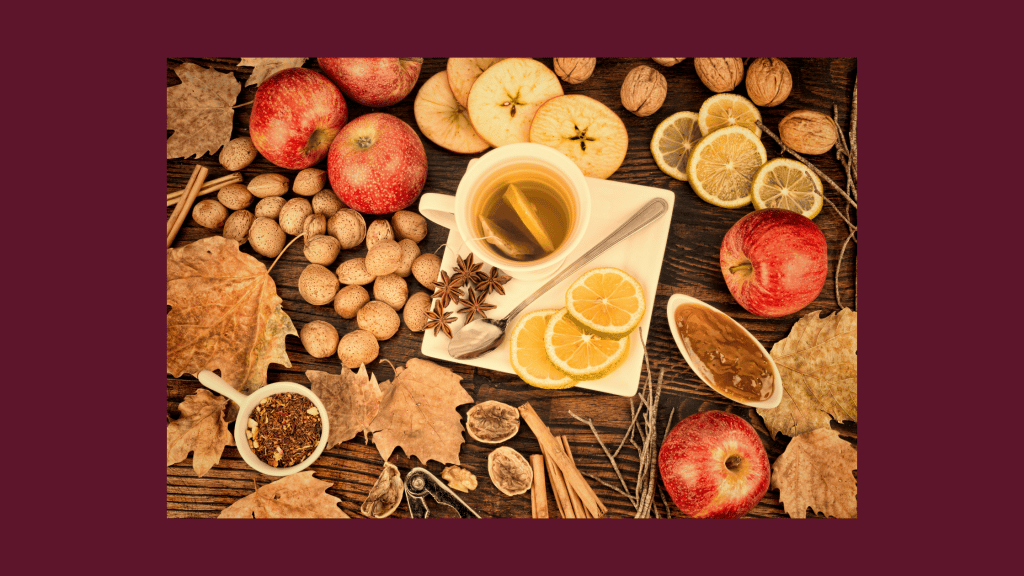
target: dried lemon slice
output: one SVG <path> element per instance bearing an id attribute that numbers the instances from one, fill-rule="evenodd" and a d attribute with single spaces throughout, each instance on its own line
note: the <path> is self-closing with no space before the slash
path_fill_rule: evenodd
<path id="1" fill-rule="evenodd" d="M 524 382 L 532 386 L 547 389 L 561 389 L 573 387 L 577 382 L 556 368 L 549 359 L 544 345 L 544 335 L 549 319 L 557 310 L 548 309 L 534 311 L 522 316 L 515 326 L 510 337 L 510 361 L 514 370 Z"/>
<path id="2" fill-rule="evenodd" d="M 751 191 L 752 203 L 756 209 L 779 208 L 799 213 L 811 220 L 818 215 L 823 205 L 823 186 L 817 175 L 802 163 L 791 159 L 778 158 L 767 162 L 755 175 Z"/>
<path id="3" fill-rule="evenodd" d="M 698 113 L 698 124 L 702 134 L 706 135 L 720 128 L 728 126 L 743 126 L 752 131 L 759 138 L 762 131 L 754 123 L 762 119 L 759 110 L 750 100 L 736 94 L 724 93 L 709 97 L 702 105 Z"/>
<path id="4" fill-rule="evenodd" d="M 639 324 L 646 310 L 644 296 L 642 288 L 637 280 L 622 270 L 611 267 L 592 269 L 578 278 L 568 288 L 566 294 L 567 313 L 575 321 L 591 331 L 604 337 L 614 339 L 625 337 Z"/>
<path id="5" fill-rule="evenodd" d="M 518 187 L 510 183 L 503 196 L 504 200 L 510 205 L 520 218 L 530 233 L 546 253 L 552 253 L 555 249 L 553 242 L 544 227 L 534 207 Z"/>
<path id="6" fill-rule="evenodd" d="M 698 118 L 696 113 L 689 111 L 683 111 L 669 116 L 658 125 L 651 140 L 651 152 L 658 166 L 661 170 L 675 179 L 687 181 L 686 164 L 693 147 L 702 135 L 697 122 Z"/>
<path id="7" fill-rule="evenodd" d="M 601 378 L 611 373 L 623 363 L 629 351 L 630 338 L 610 339 L 589 332 L 567 316 L 567 310 L 563 308 L 550 317 L 544 336 L 545 351 L 552 364 L 559 370 L 577 380 L 592 380 Z"/>
<path id="8" fill-rule="evenodd" d="M 765 147 L 753 132 L 741 126 L 728 126 L 710 133 L 699 141 L 693 150 L 687 164 L 687 174 L 691 188 L 704 200 L 717 206 L 728 208 L 743 207 L 751 202 L 751 187 L 755 174 L 768 161 Z"/>

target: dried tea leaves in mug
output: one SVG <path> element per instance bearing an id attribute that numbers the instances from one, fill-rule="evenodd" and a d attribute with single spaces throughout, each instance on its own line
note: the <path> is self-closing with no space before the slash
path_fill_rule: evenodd
<path id="1" fill-rule="evenodd" d="M 404 491 L 404 486 L 398 467 L 385 461 L 383 471 L 369 493 L 366 499 L 360 508 L 360 512 L 367 517 L 376 518 L 384 518 L 392 514 L 400 505 Z"/>
<path id="2" fill-rule="evenodd" d="M 484 443 L 497 444 L 509 440 L 517 434 L 520 426 L 520 416 L 518 411 L 515 407 L 499 402 L 491 400 L 476 404 L 467 413 L 467 430 L 472 438 Z"/>
<path id="3" fill-rule="evenodd" d="M 291 392 L 285 392 L 264 398 L 253 410 L 249 417 L 246 434 L 249 444 L 257 458 L 274 467 L 289 467 L 301 463 L 314 452 L 322 436 L 322 423 L 319 411 L 307 397 Z"/>

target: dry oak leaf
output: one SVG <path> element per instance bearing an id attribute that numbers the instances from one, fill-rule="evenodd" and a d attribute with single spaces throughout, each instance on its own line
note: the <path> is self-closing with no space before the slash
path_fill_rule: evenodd
<path id="1" fill-rule="evenodd" d="M 459 451 L 464 441 L 461 417 L 455 407 L 468 403 L 473 403 L 473 399 L 460 384 L 461 378 L 450 370 L 428 361 L 412 358 L 384 393 L 378 414 L 370 425 L 373 440 L 384 460 L 388 460 L 396 447 L 401 446 L 408 457 L 417 457 L 425 465 L 432 459 L 444 464 L 459 464 Z"/>
<path id="2" fill-rule="evenodd" d="M 808 313 L 794 325 L 789 335 L 771 348 L 771 355 L 778 366 L 783 385 L 783 396 L 780 405 L 773 409 L 757 409 L 773 438 L 780 432 L 791 437 L 819 428 L 828 428 L 832 418 L 840 422 L 857 420 L 857 313 L 846 307 L 839 312 L 822 319 L 819 311 Z"/>
<path id="3" fill-rule="evenodd" d="M 787 514 L 793 518 L 805 518 L 808 505 L 815 512 L 838 518 L 855 518 L 857 514 L 857 483 L 853 471 L 857 469 L 857 450 L 849 443 L 839 438 L 838 432 L 825 428 L 815 430 L 796 436 L 773 464 L 770 487 L 780 490 L 780 499 Z"/>
<path id="4" fill-rule="evenodd" d="M 203 370 L 219 370 L 222 378 L 237 389 L 248 394 L 265 385 L 269 363 L 291 366 L 285 347 L 286 335 L 298 335 L 292 322 L 281 306 L 282 299 L 277 295 L 275 283 L 260 260 L 239 251 L 238 241 L 212 236 L 179 248 L 167 249 L 167 303 L 171 308 L 167 315 L 167 373 L 177 378 L 185 373 L 196 375 Z"/>
<path id="5" fill-rule="evenodd" d="M 303 471 L 262 486 L 252 494 L 240 499 L 222 511 L 218 518 L 350 518 L 337 504 L 342 500 L 326 493 L 326 489 L 332 486 L 331 482 L 313 478 L 313 471 Z"/>
<path id="6" fill-rule="evenodd" d="M 301 67 L 308 58 L 241 58 L 238 66 L 254 67 L 245 85 L 247 87 L 253 85 L 258 85 L 270 76 L 279 71 L 290 68 Z"/>
<path id="7" fill-rule="evenodd" d="M 167 129 L 175 131 L 167 140 L 167 159 L 193 156 L 197 158 L 208 153 L 213 153 L 231 140 L 233 109 L 242 87 L 230 72 L 220 73 L 211 68 L 204 68 L 191 63 L 186 63 L 174 69 L 182 84 L 167 88 Z"/>
<path id="8" fill-rule="evenodd" d="M 343 367 L 339 375 L 313 370 L 304 372 L 311 383 L 311 391 L 321 399 L 326 409 L 330 430 L 326 447 L 328 449 L 353 438 L 361 431 L 367 439 L 370 424 L 378 412 L 382 394 L 375 376 L 369 376 L 364 364 L 357 374 Z"/>
<path id="9" fill-rule="evenodd" d="M 167 424 L 167 465 L 170 466 L 187 458 L 189 452 L 193 452 L 193 468 L 200 478 L 218 463 L 226 445 L 233 445 L 233 437 L 224 418 L 224 413 L 229 399 L 214 394 L 201 387 L 195 394 L 187 396 L 178 406 L 182 417 Z"/>

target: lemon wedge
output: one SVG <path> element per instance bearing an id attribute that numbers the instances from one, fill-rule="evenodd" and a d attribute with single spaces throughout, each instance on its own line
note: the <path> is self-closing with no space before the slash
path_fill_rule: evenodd
<path id="1" fill-rule="evenodd" d="M 503 196 L 504 200 L 510 205 L 520 218 L 530 233 L 546 253 L 554 252 L 555 247 L 550 237 L 543 226 L 534 206 L 529 201 L 519 188 L 513 184 L 509 184 Z"/>

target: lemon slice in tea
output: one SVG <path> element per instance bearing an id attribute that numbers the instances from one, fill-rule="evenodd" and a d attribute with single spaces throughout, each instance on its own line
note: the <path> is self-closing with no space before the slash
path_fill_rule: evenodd
<path id="1" fill-rule="evenodd" d="M 563 389 L 575 386 L 577 382 L 556 368 L 547 356 L 544 340 L 544 335 L 549 319 L 558 310 L 549 309 L 530 312 L 521 317 L 511 332 L 510 341 L 510 361 L 515 372 L 523 381 L 532 386 L 547 389 Z"/>
<path id="2" fill-rule="evenodd" d="M 689 111 L 683 111 L 669 116 L 658 125 L 651 140 L 651 152 L 659 168 L 668 175 L 679 180 L 687 181 L 686 164 L 693 147 L 702 135 L 698 125 L 698 117 L 696 113 Z"/>
<path id="3" fill-rule="evenodd" d="M 575 321 L 596 334 L 612 339 L 621 338 L 629 334 L 640 322 L 646 310 L 644 294 L 642 288 L 637 280 L 622 270 L 610 267 L 592 269 L 578 278 L 568 288 L 566 294 L 567 313 Z"/>
<path id="4" fill-rule="evenodd" d="M 534 207 L 518 187 L 510 183 L 504 194 L 503 198 L 513 209 L 520 218 L 530 233 L 545 252 L 550 253 L 554 251 L 555 247 L 552 240 L 545 229 Z"/>
<path id="5" fill-rule="evenodd" d="M 811 220 L 819 214 L 823 204 L 823 186 L 817 175 L 802 163 L 791 159 L 778 158 L 768 162 L 757 171 L 752 184 L 751 193 L 752 203 L 756 209 L 779 208 L 799 213 Z"/>
<path id="6" fill-rule="evenodd" d="M 751 202 L 751 186 L 756 173 L 768 161 L 764 145 L 754 133 L 742 126 L 728 126 L 712 132 L 702 138 L 693 149 L 687 164 L 687 173 L 690 186 L 702 199 L 717 206 L 728 208 L 743 207 Z"/>
<path id="7" fill-rule="evenodd" d="M 611 373 L 624 362 L 629 350 L 630 338 L 610 339 L 594 334 L 583 328 L 567 316 L 567 310 L 563 308 L 552 315 L 548 321 L 544 336 L 544 343 L 548 358 L 557 369 L 576 380 L 592 380 L 601 378 Z"/>

